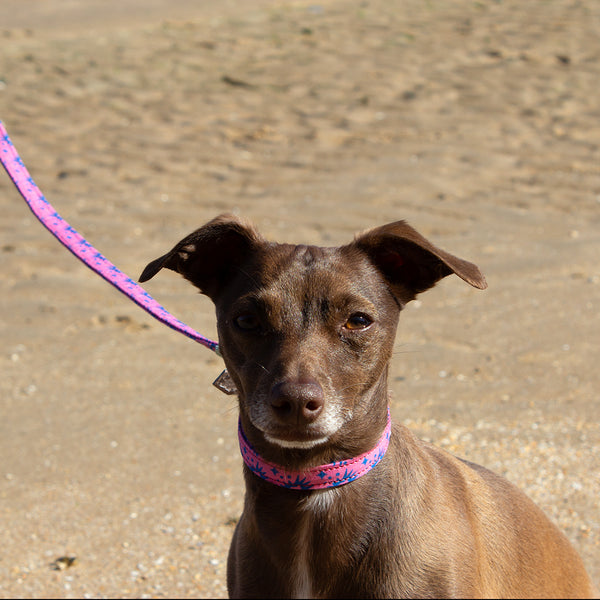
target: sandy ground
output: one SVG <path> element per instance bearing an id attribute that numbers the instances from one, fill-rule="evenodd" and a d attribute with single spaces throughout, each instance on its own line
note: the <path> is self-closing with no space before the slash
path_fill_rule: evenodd
<path id="1" fill-rule="evenodd" d="M 598 346 L 600 338 L 600 3 L 565 0 L 445 1 L 212 2 L 171 1 L 2 0 L 0 7 L 0 116 L 39 186 L 61 214 L 124 271 L 133 276 L 185 234 L 222 211 L 233 211 L 253 220 L 268 238 L 333 246 L 348 241 L 355 231 L 404 218 L 443 248 L 479 264 L 490 285 L 481 293 L 450 277 L 407 308 L 402 319 L 392 370 L 392 416 L 449 451 L 490 467 L 518 484 L 561 526 L 581 554 L 595 582 L 600 585 L 600 428 Z M 38 224 L 6 177 L 0 174 L 0 376 L 0 597 L 224 597 L 226 549 L 242 503 L 241 464 L 235 438 L 236 404 L 210 385 L 221 369 L 220 358 L 151 318 L 75 260 Z M 174 314 L 208 336 L 214 336 L 213 306 L 173 273 L 165 273 L 145 287 Z M 55 571 L 52 562 L 62 556 L 77 557 L 71 567 Z"/>

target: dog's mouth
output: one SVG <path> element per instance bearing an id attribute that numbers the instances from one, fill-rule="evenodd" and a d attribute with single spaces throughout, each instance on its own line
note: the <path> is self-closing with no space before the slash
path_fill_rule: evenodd
<path id="1" fill-rule="evenodd" d="M 287 424 L 279 423 L 272 416 L 260 411 L 259 414 L 250 415 L 251 422 L 263 435 L 266 441 L 273 445 L 288 449 L 310 449 L 328 443 L 333 435 L 337 432 L 344 423 L 344 419 L 342 415 L 323 414 L 315 421 L 311 423 L 291 423 Z"/>
<path id="2" fill-rule="evenodd" d="M 279 437 L 263 432 L 265 439 L 270 443 L 284 448 L 293 449 L 308 449 L 313 448 L 319 445 L 327 443 L 330 437 L 326 436 L 310 439 L 288 439 Z"/>
<path id="3" fill-rule="evenodd" d="M 274 386 L 275 391 L 267 394 L 258 393 L 245 398 L 241 408 L 247 415 L 252 426 L 260 432 L 267 443 L 276 447 L 288 449 L 311 449 L 328 443 L 350 417 L 349 411 L 342 409 L 343 404 L 330 396 L 325 397 L 320 386 L 302 382 L 289 385 L 289 389 L 281 385 Z"/>

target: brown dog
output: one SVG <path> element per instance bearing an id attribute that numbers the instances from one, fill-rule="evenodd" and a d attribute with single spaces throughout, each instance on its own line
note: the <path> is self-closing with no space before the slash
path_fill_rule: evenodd
<path id="1" fill-rule="evenodd" d="M 565 537 L 525 495 L 507 481 L 484 468 L 454 457 L 414 437 L 406 428 L 394 423 L 386 453 L 385 432 L 388 406 L 387 375 L 400 311 L 405 304 L 452 272 L 480 290 L 487 286 L 478 268 L 435 247 L 404 222 L 395 222 L 359 235 L 349 245 L 334 248 L 268 243 L 250 226 L 231 216 L 220 216 L 187 237 L 165 255 L 149 264 L 140 278 L 144 282 L 165 266 L 180 273 L 215 302 L 221 353 L 238 392 L 246 487 L 245 507 L 232 540 L 228 564 L 228 588 L 231 597 L 392 597 L 590 597 L 594 592 L 580 558 Z M 311 488 L 308 483 L 318 464 L 319 477 L 335 479 L 342 464 L 347 472 L 330 487 Z M 356 458 L 367 465 L 360 476 L 339 461 Z M 285 482 L 267 480 L 271 471 Z M 292 473 L 301 489 L 291 489 Z"/>

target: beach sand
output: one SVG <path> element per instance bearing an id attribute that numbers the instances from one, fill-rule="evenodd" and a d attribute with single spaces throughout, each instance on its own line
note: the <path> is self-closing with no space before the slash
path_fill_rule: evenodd
<path id="1" fill-rule="evenodd" d="M 243 2 L 52 0 L 3 0 L 0 4 L 0 117 L 39 187 L 63 217 L 120 268 L 133 277 L 185 235 L 221 212 L 234 212 L 253 221 L 266 238 L 331 246 L 350 241 L 356 231 L 404 218 L 438 246 L 479 265 L 490 285 L 483 293 L 450 276 L 408 306 L 402 315 L 390 377 L 392 417 L 438 445 L 506 476 L 534 499 L 568 536 L 582 556 L 595 583 L 600 585 L 600 377 L 598 344 L 600 339 L 600 3 L 553 0 L 546 2 L 403 1 Z M 38 223 L 7 178 L 0 173 L 0 409 L 0 597 L 226 597 L 226 560 L 229 541 L 244 498 L 236 434 L 237 402 L 210 385 L 223 368 L 218 356 L 157 322 L 76 260 Z M 167 271 L 144 285 L 174 315 L 209 337 L 215 337 L 214 306 L 177 275 Z"/>

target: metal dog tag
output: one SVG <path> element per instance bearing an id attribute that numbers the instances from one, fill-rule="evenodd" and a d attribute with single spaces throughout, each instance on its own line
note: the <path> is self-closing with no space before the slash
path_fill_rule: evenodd
<path id="1" fill-rule="evenodd" d="M 224 370 L 217 378 L 213 383 L 214 386 L 224 393 L 228 395 L 232 395 L 237 393 L 237 389 L 227 370 Z"/>

